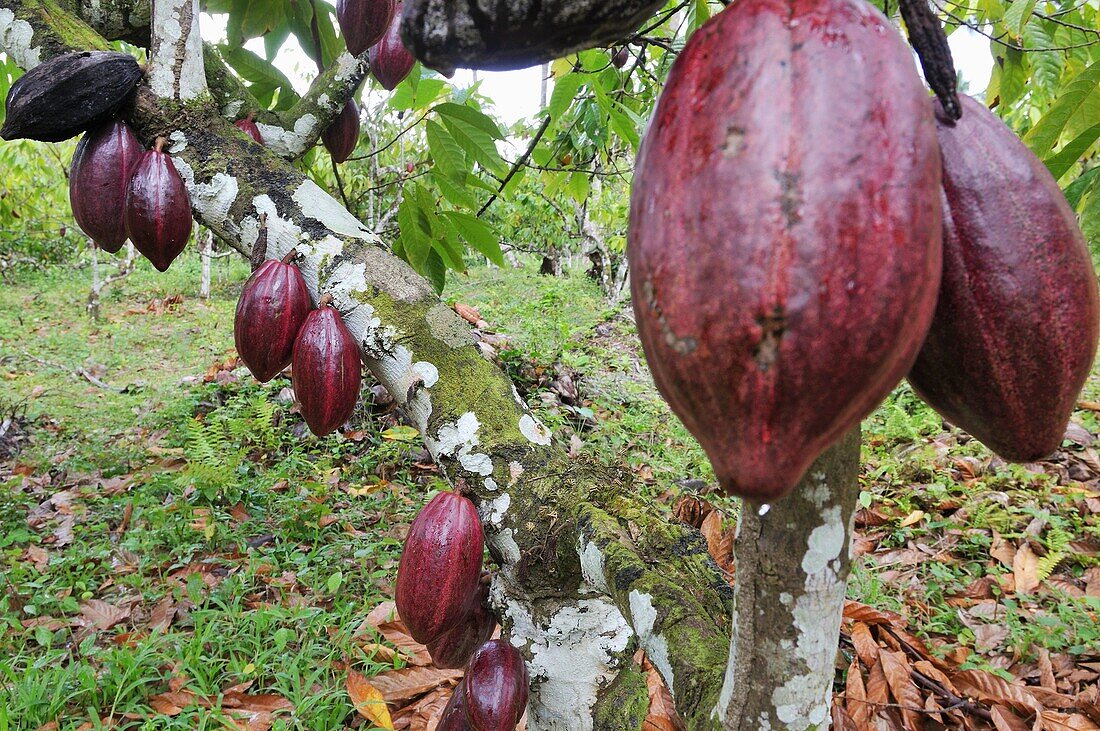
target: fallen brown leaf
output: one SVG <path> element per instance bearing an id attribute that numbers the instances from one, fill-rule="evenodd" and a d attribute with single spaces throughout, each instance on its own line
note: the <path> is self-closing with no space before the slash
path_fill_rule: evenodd
<path id="1" fill-rule="evenodd" d="M 354 670 L 349 669 L 346 687 L 349 696 L 356 711 L 363 717 L 379 728 L 393 730 L 393 722 L 382 693 L 361 674 Z"/>

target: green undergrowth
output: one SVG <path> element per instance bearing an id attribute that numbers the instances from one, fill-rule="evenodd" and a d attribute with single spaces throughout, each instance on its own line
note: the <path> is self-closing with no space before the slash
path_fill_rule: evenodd
<path id="1" fill-rule="evenodd" d="M 274 729 L 341 729 L 356 719 L 344 687 L 347 665 L 371 676 L 401 662 L 376 660 L 360 628 L 367 612 L 390 595 L 403 531 L 421 503 L 443 484 L 416 442 L 388 407 L 361 405 L 348 436 L 310 437 L 286 396 L 287 380 L 259 386 L 231 362 L 233 307 L 248 266 L 230 259 L 217 261 L 212 299 L 198 299 L 198 260 L 189 253 L 164 276 L 145 265 L 106 291 L 98 324 L 84 314 L 90 271 L 68 266 L 26 276 L 0 290 L 0 423 L 14 416 L 0 444 L 0 729 L 33 730 L 54 721 L 65 731 L 111 716 L 131 729 L 225 728 L 217 698 L 227 687 L 251 681 L 251 693 L 279 694 L 296 709 L 276 719 Z M 865 548 L 850 589 L 851 598 L 901 613 L 944 654 L 980 644 L 960 594 L 982 580 L 993 580 L 1006 635 L 968 660 L 976 665 L 1002 667 L 1005 656 L 1032 657 L 1037 648 L 1083 657 L 1098 644 L 1097 602 L 1064 595 L 1098 560 L 1082 549 L 1100 540 L 1095 514 L 1086 514 L 1081 484 L 1053 470 L 999 464 L 980 446 L 951 431 L 903 386 L 866 422 L 863 485 Z M 668 505 L 683 493 L 703 492 L 713 479 L 701 451 L 659 398 L 641 362 L 628 307 L 608 305 L 580 271 L 561 278 L 540 277 L 530 265 L 517 269 L 478 269 L 451 282 L 445 298 L 476 307 L 500 336 L 498 353 L 522 392 L 567 449 L 630 469 L 648 496 Z M 1033 593 L 1006 592 L 1002 585 L 1013 568 L 989 557 L 995 540 L 1016 546 L 1030 539 L 1044 575 Z M 215 707 L 157 716 L 149 702 L 180 678 Z M 96 600 L 125 615 L 97 629 Z M 576 399 L 558 394 L 563 374 L 576 385 Z M 1070 444 L 1066 463 L 1088 456 L 1084 446 Z M 1075 418 L 1095 435 L 1095 414 L 1085 411 Z M 708 496 L 733 517 L 737 503 Z M 1093 378 L 1085 398 L 1100 394 Z M 926 549 L 928 560 L 904 562 Z M 109 388 L 90 383 L 81 367 Z"/>

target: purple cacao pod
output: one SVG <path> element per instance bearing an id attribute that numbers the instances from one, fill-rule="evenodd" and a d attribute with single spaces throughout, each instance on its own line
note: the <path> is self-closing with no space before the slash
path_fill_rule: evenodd
<path id="1" fill-rule="evenodd" d="M 336 9 L 338 22 L 348 50 L 353 56 L 358 56 L 381 40 L 394 20 L 397 6 L 396 0 L 337 0 Z"/>
<path id="2" fill-rule="evenodd" d="M 267 261 L 255 271 L 243 287 L 236 310 L 234 331 L 236 348 L 243 362 L 260 382 L 268 382 L 291 363 L 296 337 L 312 308 L 312 304 L 306 283 L 299 269 L 286 259 L 282 261 L 272 259 Z"/>
<path id="3" fill-rule="evenodd" d="M 350 157 L 358 142 L 360 130 L 360 113 L 357 103 L 353 100 L 349 100 L 342 111 L 322 134 L 323 143 L 336 163 L 343 163 Z"/>
<path id="4" fill-rule="evenodd" d="M 416 60 L 410 51 L 403 44 L 400 34 L 402 4 L 398 4 L 394 18 L 381 40 L 370 49 L 369 56 L 371 71 L 375 78 L 386 90 L 391 91 L 407 77 L 415 65 Z"/>
<path id="5" fill-rule="evenodd" d="M 248 118 L 237 120 L 233 125 L 244 132 L 256 142 L 262 146 L 264 145 L 263 138 L 257 125 L 250 115 Z"/>
<path id="6" fill-rule="evenodd" d="M 133 171 L 143 152 L 142 145 L 128 125 L 120 121 L 105 124 L 86 133 L 77 146 L 72 162 L 69 180 L 70 203 L 74 217 L 82 231 L 93 240 L 98 247 L 112 253 L 118 252 L 127 239 L 123 217 L 127 193 Z"/>
<path id="7" fill-rule="evenodd" d="M 482 526 L 475 506 L 469 499 L 455 493 L 442 492 L 422 509 L 410 527 L 399 564 L 395 596 L 397 609 L 414 639 L 426 645 L 462 621 L 469 612 L 471 598 L 478 589 L 484 549 Z"/>
<path id="8" fill-rule="evenodd" d="M 361 361 L 357 344 L 336 309 L 323 299 L 318 309 L 310 312 L 298 333 L 292 353 L 292 383 L 303 416 L 311 431 L 318 436 L 325 436 L 334 432 L 350 418 L 358 401 L 361 382 Z"/>
<path id="9" fill-rule="evenodd" d="M 617 50 L 612 57 L 612 63 L 616 69 L 620 69 L 624 68 L 630 57 L 628 48 L 624 46 Z"/>
<path id="10" fill-rule="evenodd" d="M 640 150 L 632 192 L 628 250 L 634 310 L 646 357 L 659 390 L 706 451 L 724 491 L 757 501 L 776 500 L 792 489 L 815 458 L 868 415 L 910 369 L 932 321 L 941 269 L 940 161 L 932 112 L 909 49 L 883 15 L 863 0 L 737 0 L 697 30 L 675 62 Z"/>
<path id="11" fill-rule="evenodd" d="M 184 182 L 167 154 L 162 151 L 165 140 L 160 138 L 154 149 L 143 153 L 135 166 L 127 194 L 124 219 L 127 235 L 137 249 L 160 271 L 166 271 L 174 260 L 184 249 L 192 231 L 192 218 L 190 198 Z"/>
<path id="12" fill-rule="evenodd" d="M 943 153 L 944 269 L 939 301 L 932 327 L 908 378 L 918 393 L 943 416 L 1010 461 L 1035 461 L 1059 448 L 1078 395 L 1090 372 L 1097 347 L 1099 308 L 1096 275 L 1075 215 L 1048 169 L 997 116 L 971 97 L 960 96 L 964 115 L 954 123 L 937 113 L 940 145 Z"/>
<path id="13" fill-rule="evenodd" d="M 466 616 L 426 645 L 435 666 L 442 668 L 460 668 L 466 665 L 473 653 L 491 637 L 497 621 L 487 606 L 489 590 L 488 584 L 481 584 L 471 597 Z"/>
<path id="14" fill-rule="evenodd" d="M 436 731 L 470 731 L 471 727 L 466 719 L 465 698 L 465 680 L 461 680 L 455 688 L 439 719 Z"/>
<path id="15" fill-rule="evenodd" d="M 465 676 L 466 690 L 464 696 L 467 720 L 474 731 L 514 731 L 526 708 L 529 689 L 528 673 L 522 655 L 505 640 L 497 639 L 486 643 L 475 652 L 467 667 Z"/>

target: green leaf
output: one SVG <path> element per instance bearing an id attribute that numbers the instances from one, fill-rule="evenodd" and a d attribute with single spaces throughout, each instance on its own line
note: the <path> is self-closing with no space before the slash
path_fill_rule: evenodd
<path id="1" fill-rule="evenodd" d="M 1069 185 L 1064 190 L 1067 200 L 1073 209 L 1077 210 L 1083 197 L 1087 194 L 1095 187 L 1100 187 L 1100 165 L 1088 170 Z"/>
<path id="2" fill-rule="evenodd" d="M 343 583 L 343 575 L 341 571 L 337 571 L 329 577 L 326 583 L 327 594 L 334 595 L 339 589 Z"/>
<path id="3" fill-rule="evenodd" d="M 1063 87 L 1056 100 L 1049 110 L 1023 138 L 1028 147 L 1040 157 L 1044 157 L 1052 150 L 1063 131 L 1069 125 L 1080 117 L 1083 123 L 1077 123 L 1078 128 L 1087 129 L 1100 122 L 1100 61 L 1096 61 L 1081 72 Z"/>
<path id="4" fill-rule="evenodd" d="M 465 172 L 468 167 L 461 147 L 443 126 L 433 120 L 428 120 L 425 126 L 425 133 L 429 148 L 436 166 L 446 173 L 452 173 Z"/>
<path id="5" fill-rule="evenodd" d="M 466 268 L 463 256 L 463 247 L 462 242 L 456 230 L 447 224 L 443 218 L 442 235 L 435 236 L 432 240 L 433 250 L 439 254 L 448 268 L 461 272 L 465 272 Z"/>
<path id="6" fill-rule="evenodd" d="M 1036 0 L 1013 0 L 1005 13 L 1003 21 L 1008 31 L 1013 37 L 1018 38 L 1022 36 L 1024 28 L 1028 23 L 1032 16 L 1032 12 L 1036 4 Z"/>
<path id="7" fill-rule="evenodd" d="M 556 80 L 551 97 L 546 109 L 551 118 L 556 120 L 567 110 L 586 78 L 582 75 L 577 73 L 570 73 Z"/>
<path id="8" fill-rule="evenodd" d="M 999 93 L 1001 105 L 1009 106 L 1020 97 L 1027 88 L 1028 72 L 1027 62 L 1022 51 L 1012 48 L 1006 48 L 1004 56 L 998 60 L 1000 68 L 1000 80 Z"/>
<path id="9" fill-rule="evenodd" d="M 442 119 L 447 129 L 459 145 L 475 160 L 484 167 L 495 172 L 503 172 L 504 164 L 497 150 L 494 140 L 488 133 L 481 129 L 455 117 L 443 116 Z"/>
<path id="10" fill-rule="evenodd" d="M 503 140 L 504 136 L 495 120 L 479 110 L 472 107 L 449 102 L 435 106 L 434 110 L 439 114 L 459 119 L 472 126 L 481 129 L 495 139 Z"/>
<path id="11" fill-rule="evenodd" d="M 469 209 L 476 209 L 478 205 L 477 199 L 467 188 L 463 183 L 456 179 L 452 179 L 450 175 L 442 170 L 433 170 L 430 176 L 432 180 L 439 188 L 445 199 L 453 205 Z M 461 177 L 466 177 L 464 173 Z"/>
<path id="12" fill-rule="evenodd" d="M 1057 153 L 1046 158 L 1044 162 L 1054 177 L 1059 180 L 1080 160 L 1086 152 L 1100 137 L 1100 124 L 1096 124 L 1068 143 Z"/>
<path id="13" fill-rule="evenodd" d="M 447 273 L 447 269 L 437 251 L 431 250 L 425 264 L 425 269 L 424 273 L 432 284 L 437 294 L 441 294 L 445 286 Z"/>
<path id="14" fill-rule="evenodd" d="M 468 245 L 499 266 L 503 266 L 505 262 L 499 241 L 499 236 L 493 228 L 474 216 L 456 211 L 448 211 L 440 215 L 452 224 Z"/>

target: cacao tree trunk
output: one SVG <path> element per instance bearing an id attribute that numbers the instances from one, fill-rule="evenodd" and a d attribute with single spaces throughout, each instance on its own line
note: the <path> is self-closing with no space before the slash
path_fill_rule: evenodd
<path id="1" fill-rule="evenodd" d="M 195 231 L 195 239 L 200 242 L 200 256 L 202 265 L 202 269 L 200 287 L 200 298 L 205 300 L 210 298 L 211 284 L 211 264 L 214 236 L 213 232 L 207 230 L 204 236 L 196 224 Z"/>
<path id="2" fill-rule="evenodd" d="M 768 510 L 749 508 L 743 516 L 736 614 L 731 591 L 709 555 L 699 533 L 669 520 L 666 513 L 640 496 L 623 471 L 571 458 L 521 399 L 505 373 L 480 355 L 466 323 L 436 297 L 430 285 L 394 255 L 340 204 L 286 161 L 311 147 L 361 81 L 362 63 L 346 55 L 333 64 L 351 75 L 326 69 L 303 98 L 314 117 L 310 125 L 288 125 L 294 134 L 256 154 L 242 155 L 228 119 L 248 101 L 227 79 L 216 53 L 203 53 L 197 28 L 198 0 L 156 0 L 148 87 L 139 87 L 129 120 L 144 141 L 167 135 L 173 161 L 188 186 L 197 220 L 247 257 L 258 240 L 263 218 L 268 229 L 266 258 L 280 258 L 295 247 L 313 301 L 329 293 L 359 345 L 363 361 L 402 406 L 448 480 L 464 487 L 478 504 L 490 553 L 498 566 L 491 595 L 506 636 L 526 657 L 532 682 L 528 729 L 639 729 L 649 704 L 645 680 L 630 658 L 643 648 L 664 678 L 688 729 L 815 728 L 830 683 L 847 566 L 858 437 L 852 436 L 812 468 L 800 493 Z M 26 68 L 63 51 L 108 47 L 95 18 L 31 0 L 0 0 L 0 9 L 10 13 L 0 46 Z"/>

